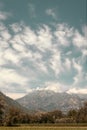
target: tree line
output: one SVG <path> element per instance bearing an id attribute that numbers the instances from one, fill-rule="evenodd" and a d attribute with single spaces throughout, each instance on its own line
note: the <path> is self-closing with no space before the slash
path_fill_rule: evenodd
<path id="1" fill-rule="evenodd" d="M 87 102 L 85 102 L 83 106 L 77 110 L 76 109 L 72 109 L 70 110 L 65 114 L 60 110 L 56 110 L 48 112 L 39 112 L 31 114 L 29 112 L 29 114 L 24 112 L 21 110 L 15 107 L 10 107 L 7 111 L 7 107 L 5 105 L 4 101 L 0 100 L 0 125 L 7 126 L 13 126 L 19 124 L 19 125 L 22 124 L 26 124 L 39 123 L 37 124 L 45 123 L 43 124 L 48 123 L 87 123 Z"/>

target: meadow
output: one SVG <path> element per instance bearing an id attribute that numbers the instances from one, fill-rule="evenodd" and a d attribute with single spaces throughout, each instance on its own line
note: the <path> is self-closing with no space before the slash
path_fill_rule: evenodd
<path id="1" fill-rule="evenodd" d="M 59 127 L 55 126 L 57 127 L 51 126 L 42 126 L 44 127 L 40 126 L 23 126 L 25 127 L 21 126 L 23 127 L 0 127 L 0 130 L 87 130 L 87 127 Z"/>

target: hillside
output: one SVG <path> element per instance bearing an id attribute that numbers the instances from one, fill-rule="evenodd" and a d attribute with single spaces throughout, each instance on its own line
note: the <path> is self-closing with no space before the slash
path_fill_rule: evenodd
<path id="1" fill-rule="evenodd" d="M 0 101 L 3 101 L 4 105 L 5 103 L 6 109 L 7 110 L 12 107 L 18 108 L 19 109 L 23 111 L 29 111 L 27 109 L 23 107 L 16 101 L 10 98 L 1 92 L 0 93 Z"/>

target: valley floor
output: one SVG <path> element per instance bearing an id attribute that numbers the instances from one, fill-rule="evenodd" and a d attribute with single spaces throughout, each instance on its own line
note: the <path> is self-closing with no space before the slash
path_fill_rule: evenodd
<path id="1" fill-rule="evenodd" d="M 85 127 L 80 126 L 82 127 L 76 127 L 72 126 L 72 127 L 67 126 L 69 127 L 66 127 L 62 126 L 64 127 L 54 126 L 23 126 L 19 127 L 0 127 L 0 130 L 87 130 L 87 129 L 86 125 Z"/>

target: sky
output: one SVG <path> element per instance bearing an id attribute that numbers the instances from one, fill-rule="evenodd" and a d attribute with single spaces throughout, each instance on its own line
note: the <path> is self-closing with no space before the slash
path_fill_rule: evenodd
<path id="1" fill-rule="evenodd" d="M 51 90 L 57 92 L 79 93 L 83 93 L 87 94 L 87 13 L 86 15 L 87 7 L 87 0 L 0 0 L 0 91 L 11 97 L 15 99 L 21 97 L 30 92 L 34 90 Z"/>

